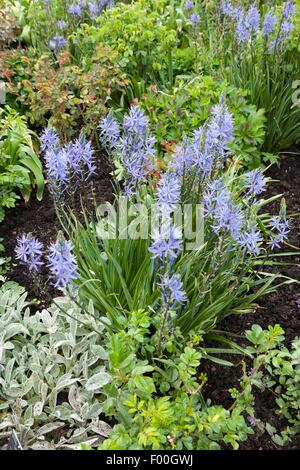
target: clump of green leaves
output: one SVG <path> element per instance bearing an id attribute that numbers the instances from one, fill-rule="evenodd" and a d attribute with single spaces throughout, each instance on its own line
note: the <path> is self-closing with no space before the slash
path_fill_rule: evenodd
<path id="1" fill-rule="evenodd" d="M 207 380 L 206 376 L 198 372 L 202 359 L 206 357 L 205 348 L 201 348 L 201 337 L 192 335 L 183 349 L 181 337 L 170 342 L 163 358 L 157 357 L 154 337 L 149 333 L 153 328 L 153 320 L 146 312 L 138 311 L 133 313 L 122 331 L 112 336 L 109 348 L 109 370 L 114 380 L 104 388 L 111 398 L 106 402 L 104 410 L 106 414 L 115 416 L 119 423 L 114 428 L 111 434 L 101 447 L 102 450 L 139 449 L 178 449 L 203 449 L 215 450 L 220 448 L 221 441 L 229 444 L 235 449 L 253 432 L 243 417 L 243 412 L 253 413 L 251 387 L 245 391 L 246 385 L 240 383 L 243 389 L 231 410 L 219 405 L 213 406 L 202 397 L 202 390 Z M 200 347 L 195 345 L 200 341 Z"/>
<path id="2" fill-rule="evenodd" d="M 20 199 L 19 191 L 26 201 L 28 200 L 32 191 L 33 187 L 36 187 L 36 193 L 38 200 L 42 199 L 44 187 L 44 180 L 41 163 L 34 149 L 34 144 L 35 134 L 28 129 L 25 118 L 21 116 L 11 108 L 7 106 L 0 110 L 0 123 L 1 127 L 0 136 L 0 223 L 4 218 L 4 207 L 14 207 L 16 200 Z"/>
<path id="3" fill-rule="evenodd" d="M 172 86 L 175 77 L 192 69 L 195 58 L 195 51 L 190 49 L 188 45 L 181 37 L 181 24 L 180 19 L 176 22 L 175 10 L 166 1 L 158 0 L 150 2 L 143 0 L 139 0 L 128 5 L 120 3 L 100 17 L 96 26 L 82 25 L 73 36 L 81 52 L 88 56 L 94 45 L 100 42 L 108 46 L 118 53 L 119 63 L 130 76 L 145 80 L 148 84 L 158 82 L 167 88 Z"/>
<path id="4" fill-rule="evenodd" d="M 119 95 L 123 93 L 123 88 L 128 81 L 114 60 L 115 53 L 99 44 L 93 48 L 93 54 L 78 65 L 73 64 L 72 58 L 68 52 L 62 52 L 56 57 L 48 52 L 37 57 L 22 51 L 8 51 L 0 57 L 0 63 L 4 68 L 8 79 L 6 83 L 8 98 L 13 105 L 21 108 L 28 119 L 35 127 L 45 127 L 49 125 L 57 129 L 62 139 L 66 140 L 76 134 L 78 126 L 83 127 L 87 135 L 94 135 L 99 121 L 107 111 L 107 102 L 110 97 L 115 94 Z"/>
<path id="5" fill-rule="evenodd" d="M 0 238 L 0 282 L 4 282 L 5 281 L 5 277 L 4 276 L 7 272 L 9 269 L 9 265 L 10 259 L 9 257 L 1 256 L 4 254 L 5 250 L 5 248 L 2 242 L 4 241 L 2 240 L 4 239 Z"/>
<path id="6" fill-rule="evenodd" d="M 112 376 L 106 370 L 107 353 L 103 346 L 104 340 L 104 325 L 100 318 L 97 321 L 91 304 L 85 313 L 72 301 L 65 297 L 56 298 L 52 306 L 32 315 L 23 288 L 12 282 L 6 282 L 0 289 L 0 438 L 7 438 L 12 428 L 16 430 L 23 445 L 32 448 L 76 448 L 78 443 L 86 441 L 98 443 L 107 436 L 110 429 L 109 425 L 100 419 L 106 397 L 103 391 L 103 386 L 112 380 Z"/>
<path id="7" fill-rule="evenodd" d="M 230 145 L 233 154 L 239 157 L 241 164 L 249 168 L 259 167 L 264 162 L 276 162 L 276 156 L 269 154 L 261 154 L 260 148 L 264 140 L 266 118 L 262 109 L 257 109 L 254 105 L 249 103 L 247 91 L 230 86 L 225 80 L 220 81 L 212 77 L 203 75 L 188 81 L 179 79 L 173 89 L 166 93 L 161 91 L 156 86 L 151 86 L 147 89 L 138 90 L 137 87 L 128 87 L 129 102 L 138 97 L 141 106 L 147 113 L 155 130 L 158 140 L 166 150 L 171 150 L 173 144 L 181 140 L 184 135 L 189 135 L 192 129 L 203 125 L 209 117 L 212 106 L 218 103 L 221 96 L 225 96 L 228 107 L 234 118 L 234 140 Z"/>
<path id="8" fill-rule="evenodd" d="M 283 343 L 284 337 L 284 332 L 280 326 L 268 327 L 268 330 L 264 330 L 258 325 L 253 325 L 250 331 L 246 331 L 246 338 L 252 343 L 247 349 L 251 354 L 255 355 L 254 364 L 254 372 L 256 376 L 256 385 L 262 390 L 269 389 L 275 394 L 277 407 L 276 413 L 285 418 L 287 425 L 281 432 L 267 422 L 265 428 L 277 445 L 283 446 L 289 443 L 294 436 L 300 432 L 300 341 L 298 337 L 292 342 L 291 349 L 286 348 Z"/>
<path id="9" fill-rule="evenodd" d="M 109 348 L 109 370 L 114 378 L 112 382 L 106 386 L 106 391 L 110 390 L 110 399 L 106 403 L 105 412 L 109 415 L 113 413 L 118 422 L 109 437 L 101 446 L 101 450 L 153 449 L 167 450 L 200 449 L 218 450 L 225 443 L 235 449 L 252 434 L 265 431 L 269 433 L 276 444 L 285 445 L 299 430 L 299 340 L 293 341 L 291 351 L 283 345 L 284 332 L 279 325 L 270 326 L 265 331 L 258 325 L 254 325 L 245 335 L 251 345 L 238 352 L 248 356 L 247 361 L 239 361 L 236 367 L 242 366 L 239 386 L 228 390 L 232 400 L 229 408 L 213 402 L 206 396 L 205 389 L 207 376 L 201 372 L 201 368 L 210 348 L 205 347 L 201 337 L 191 333 L 183 348 L 181 338 L 177 338 L 169 343 L 163 358 L 157 357 L 153 336 L 149 334 L 153 327 L 153 321 L 145 311 L 133 312 L 132 316 L 121 332 L 113 336 Z M 276 395 L 278 408 L 275 412 L 284 416 L 288 421 L 288 426 L 282 431 L 277 431 L 274 427 L 255 418 L 256 411 L 253 392 L 255 388 L 259 388 L 262 394 L 266 388 L 271 388 Z"/>

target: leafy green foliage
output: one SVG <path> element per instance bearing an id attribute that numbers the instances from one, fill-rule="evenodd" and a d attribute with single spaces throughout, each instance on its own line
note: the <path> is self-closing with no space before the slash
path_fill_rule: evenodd
<path id="1" fill-rule="evenodd" d="M 23 288 L 12 282 L 6 282 L 0 289 L 0 437 L 7 437 L 9 429 L 15 429 L 24 445 L 34 448 L 42 448 L 46 437 L 48 443 L 45 447 L 71 448 L 81 441 L 101 442 L 101 437 L 108 436 L 109 426 L 100 419 L 106 397 L 102 390 L 104 385 L 111 381 L 111 377 L 106 370 L 107 353 L 102 345 L 104 341 L 103 323 L 94 319 L 94 312 L 91 304 L 86 314 L 66 297 L 57 298 L 52 306 L 32 315 Z"/>
<path id="2" fill-rule="evenodd" d="M 180 20 L 176 21 L 173 8 L 167 1 L 157 0 L 150 2 L 143 0 L 138 0 L 129 5 L 121 3 L 115 6 L 115 8 L 102 15 L 98 20 L 97 26 L 90 26 L 84 25 L 73 35 L 82 53 L 88 56 L 90 49 L 100 42 L 108 46 L 118 53 L 120 64 L 130 76 L 142 78 L 149 84 L 153 82 L 158 82 L 164 86 L 172 86 L 175 77 L 182 73 L 186 74 L 188 70 L 192 68 L 195 57 L 195 51 L 191 50 L 185 42 L 181 40 L 181 27 Z"/>
<path id="3" fill-rule="evenodd" d="M 95 134 L 97 124 L 102 116 L 107 112 L 106 103 L 112 93 L 121 93 L 126 81 L 125 76 L 114 63 L 112 51 L 98 44 L 94 49 L 93 55 L 81 65 L 74 65 L 70 56 L 67 52 L 61 53 L 56 59 L 51 53 L 46 53 L 35 59 L 29 55 L 6 52 L 2 57 L 1 62 L 6 69 L 6 77 L 8 78 L 7 89 L 10 99 L 14 98 L 17 106 L 21 106 L 31 123 L 39 127 L 49 124 L 57 129 L 61 136 L 65 139 L 75 134 L 77 125 L 83 125 L 87 134 Z"/>
<path id="4" fill-rule="evenodd" d="M 0 238 L 0 282 L 4 282 L 5 281 L 5 277 L 4 276 L 7 272 L 9 269 L 10 258 L 8 257 L 4 257 L 2 256 L 5 251 L 5 248 L 2 242 L 4 241 L 2 240 L 4 239 Z"/>
<path id="5" fill-rule="evenodd" d="M 16 200 L 20 198 L 18 191 L 20 191 L 25 200 L 29 199 L 33 187 L 36 186 L 36 194 L 38 199 L 41 200 L 44 188 L 44 180 L 41 163 L 35 152 L 33 142 L 34 134 L 28 130 L 25 118 L 17 114 L 14 110 L 7 106 L 5 109 L 0 111 L 1 122 L 0 141 L 0 221 L 4 220 L 4 207 L 14 207 Z"/>
<path id="6" fill-rule="evenodd" d="M 246 331 L 246 338 L 252 343 L 247 349 L 251 354 L 255 355 L 254 368 L 257 376 L 256 385 L 263 390 L 267 388 L 271 390 L 275 394 L 277 407 L 276 413 L 286 419 L 287 425 L 283 430 L 279 431 L 267 422 L 265 427 L 267 431 L 272 437 L 273 441 L 278 445 L 283 446 L 289 443 L 294 436 L 300 432 L 300 390 L 299 386 L 300 380 L 300 343 L 299 338 L 294 339 L 290 350 L 283 345 L 284 336 L 284 332 L 278 324 L 273 327 L 269 326 L 268 330 L 264 330 L 258 325 L 253 325 L 249 331 Z M 263 372 L 258 373 L 262 368 Z"/>
<path id="7" fill-rule="evenodd" d="M 211 107 L 219 102 L 221 95 L 225 96 L 228 107 L 234 118 L 234 140 L 231 145 L 232 153 L 240 158 L 241 164 L 249 168 L 254 168 L 260 165 L 262 160 L 275 162 L 277 157 L 267 154 L 261 157 L 260 148 L 264 140 L 265 130 L 265 118 L 263 110 L 257 110 L 255 106 L 248 102 L 248 92 L 230 86 L 224 81 L 219 81 L 210 76 L 203 76 L 189 81 L 181 81 L 168 93 L 162 92 L 155 87 L 151 86 L 141 94 L 141 90 L 132 89 L 130 96 L 132 102 L 135 97 L 140 99 L 139 103 L 145 110 L 150 119 L 158 139 L 165 148 L 171 150 L 173 144 L 181 140 L 184 135 L 189 135 L 192 129 L 199 127 L 207 120 L 210 114 Z"/>
<path id="8" fill-rule="evenodd" d="M 101 447 L 102 450 L 139 449 L 181 449 L 218 450 L 222 441 L 231 445 L 234 449 L 238 448 L 238 443 L 245 440 L 253 431 L 247 424 L 242 413 L 246 411 L 252 412 L 252 403 L 251 387 L 246 390 L 241 381 L 242 390 L 232 408 L 227 409 L 219 405 L 212 405 L 203 399 L 202 390 L 207 380 L 206 375 L 197 373 L 206 349 L 196 348 L 194 344 L 200 340 L 195 335 L 183 348 L 179 339 L 173 342 L 171 354 L 163 359 L 157 358 L 153 338 L 149 333 L 151 326 L 151 319 L 144 311 L 132 312 L 122 331 L 112 337 L 109 351 L 109 369 L 114 378 L 113 382 L 106 387 L 110 392 L 109 408 L 105 407 L 105 412 L 114 414 L 120 422 L 114 428 L 111 434 Z"/>

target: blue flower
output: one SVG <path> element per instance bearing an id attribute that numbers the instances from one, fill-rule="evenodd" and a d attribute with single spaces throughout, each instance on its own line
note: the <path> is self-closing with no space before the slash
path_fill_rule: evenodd
<path id="1" fill-rule="evenodd" d="M 230 16 L 228 17 L 234 18 L 235 14 L 235 9 L 231 2 L 225 1 L 226 0 L 221 0 L 221 6 L 222 14 L 225 15 Z"/>
<path id="2" fill-rule="evenodd" d="M 286 1 L 284 6 L 283 13 L 283 17 L 287 19 L 288 19 L 294 15 L 295 9 L 294 4 L 292 0 L 287 0 L 289 1 Z"/>
<path id="3" fill-rule="evenodd" d="M 149 171 L 153 168 L 152 161 L 156 153 L 155 146 L 156 142 L 155 138 L 151 135 L 148 127 L 149 121 L 141 109 L 137 106 L 133 106 L 124 118 L 122 131 L 114 118 L 110 114 L 100 122 L 100 133 L 102 141 L 106 144 L 108 143 L 114 150 L 117 157 L 121 162 L 125 170 L 124 175 L 126 184 L 125 193 L 129 195 L 133 195 L 136 189 L 137 183 L 145 179 Z"/>
<path id="4" fill-rule="evenodd" d="M 213 106 L 211 113 L 211 119 L 208 126 L 207 137 L 209 141 L 209 145 L 213 144 L 219 148 L 221 147 L 225 148 L 225 147 L 233 137 L 233 119 L 232 115 L 228 110 L 222 98 L 221 99 L 218 105 Z"/>
<path id="5" fill-rule="evenodd" d="M 182 242 L 180 230 L 171 225 L 169 228 L 162 226 L 158 229 L 154 229 L 152 236 L 153 242 L 150 248 L 149 247 L 149 252 L 153 254 L 152 258 L 154 259 L 159 258 L 163 260 L 169 259 L 172 263 L 176 259 L 182 250 Z"/>
<path id="6" fill-rule="evenodd" d="M 176 204 L 180 201 L 181 187 L 180 180 L 178 176 L 172 172 L 165 172 L 161 177 L 159 182 L 157 191 L 158 199 L 159 204 L 163 204 L 167 205 L 171 207 Z"/>
<path id="7" fill-rule="evenodd" d="M 30 234 L 24 235 L 21 237 L 17 238 L 17 244 L 15 249 L 16 257 L 20 262 L 22 264 L 27 266 L 30 271 L 38 272 L 43 264 L 42 260 L 43 252 L 43 246 L 41 242 L 40 242 Z"/>
<path id="8" fill-rule="evenodd" d="M 199 14 L 195 13 L 193 13 L 192 15 L 191 13 L 189 20 L 190 18 L 191 23 L 196 27 L 200 22 L 200 18 Z"/>
<path id="9" fill-rule="evenodd" d="M 45 160 L 48 180 L 52 193 L 58 196 L 66 189 L 70 177 L 68 161 L 68 154 L 65 149 L 51 148 L 46 151 L 45 156 Z"/>
<path id="10" fill-rule="evenodd" d="M 185 8 L 187 11 L 191 10 L 194 6 L 194 4 L 192 0 L 188 0 L 185 4 Z"/>
<path id="11" fill-rule="evenodd" d="M 121 133 L 119 124 L 118 123 L 113 117 L 110 113 L 107 116 L 103 118 L 100 124 L 100 134 L 104 142 L 108 142 L 111 146 L 116 147 L 119 141 Z"/>
<path id="12" fill-rule="evenodd" d="M 68 25 L 67 24 L 64 20 L 60 20 L 57 22 L 57 26 L 59 30 L 63 30 L 67 28 Z"/>
<path id="13" fill-rule="evenodd" d="M 223 180 L 217 179 L 208 185 L 208 189 L 205 193 L 203 199 L 205 216 L 211 220 L 211 228 L 217 235 L 221 232 L 230 234 L 234 240 L 239 239 L 244 222 L 244 218 L 242 213 L 238 207 L 233 202 L 231 193 L 225 186 Z"/>
<path id="14" fill-rule="evenodd" d="M 289 36 L 291 32 L 293 29 L 293 24 L 289 21 L 283 21 L 281 25 L 281 32 L 283 35 L 284 36 Z"/>
<path id="15" fill-rule="evenodd" d="M 158 285 L 162 288 L 163 298 L 166 304 L 167 304 L 172 308 L 174 308 L 176 304 L 181 304 L 187 301 L 186 295 L 183 289 L 183 284 L 179 274 L 166 274 L 162 277 L 162 281 Z"/>
<path id="16" fill-rule="evenodd" d="M 70 281 L 77 278 L 77 266 L 75 257 L 72 252 L 73 246 L 70 242 L 63 239 L 61 239 L 49 245 L 49 253 L 47 257 L 48 261 L 48 266 L 52 274 L 54 282 L 54 287 L 66 287 Z"/>
<path id="17" fill-rule="evenodd" d="M 75 176 L 79 175 L 89 177 L 96 172 L 96 168 L 94 156 L 94 150 L 92 149 L 91 142 L 87 140 L 84 135 L 80 135 L 74 142 L 65 147 L 66 152 L 69 165 Z"/>
<path id="18" fill-rule="evenodd" d="M 51 50 L 55 51 L 61 49 L 62 49 L 66 46 L 68 42 L 63 36 L 57 35 L 50 39 L 48 45 Z"/>
<path id="19" fill-rule="evenodd" d="M 182 177 L 185 172 L 190 170 L 193 167 L 194 153 L 193 147 L 186 138 L 181 144 L 177 146 L 174 155 L 174 157 L 169 167 L 178 175 Z"/>
<path id="20" fill-rule="evenodd" d="M 100 15 L 100 9 L 98 5 L 96 3 L 92 2 L 89 1 L 88 4 L 90 17 L 94 20 L 95 19 Z"/>
<path id="21" fill-rule="evenodd" d="M 260 244 L 263 240 L 263 238 L 260 231 L 256 227 L 252 227 L 248 232 L 245 231 L 240 234 L 240 237 L 238 241 L 238 245 L 241 247 L 246 249 L 248 253 L 257 256 L 260 254 Z"/>
<path id="22" fill-rule="evenodd" d="M 69 13 L 73 15 L 81 16 L 82 14 L 82 9 L 80 5 L 75 3 L 72 3 L 69 7 Z"/>
<path id="23" fill-rule="evenodd" d="M 263 25 L 262 34 L 263 36 L 267 36 L 271 34 L 274 30 L 276 22 L 276 18 L 274 14 L 271 12 L 270 12 L 265 15 Z"/>
<path id="24" fill-rule="evenodd" d="M 244 12 L 242 7 L 234 7 L 234 10 L 233 15 L 236 20 L 241 20 L 244 16 Z"/>
<path id="25" fill-rule="evenodd" d="M 249 23 L 250 28 L 254 34 L 257 34 L 260 24 L 260 13 L 256 5 L 251 5 L 248 11 L 247 20 L 248 25 Z"/>
<path id="26" fill-rule="evenodd" d="M 137 106 L 132 106 L 130 109 L 129 114 L 125 116 L 124 121 L 123 127 L 126 132 L 138 134 L 142 137 L 145 133 L 149 122 L 143 111 Z"/>
<path id="27" fill-rule="evenodd" d="M 49 127 L 45 129 L 44 129 L 40 137 L 41 147 L 41 151 L 43 152 L 47 150 L 53 149 L 59 146 L 59 138 L 54 128 Z"/>
<path id="28" fill-rule="evenodd" d="M 260 169 L 255 169 L 245 174 L 245 187 L 250 194 L 255 196 L 259 195 L 265 191 L 266 187 L 267 180 Z"/>
<path id="29" fill-rule="evenodd" d="M 290 222 L 281 216 L 275 216 L 270 219 L 269 225 L 272 231 L 276 231 L 278 233 L 272 233 L 271 237 L 269 242 L 267 242 L 271 247 L 273 250 L 276 246 L 276 248 L 280 248 L 281 244 L 286 240 L 288 239 L 288 235 L 290 231 L 291 227 L 291 226 Z"/>
<path id="30" fill-rule="evenodd" d="M 239 18 L 236 29 L 236 33 L 237 41 L 240 43 L 245 43 L 249 40 L 250 34 L 250 26 L 247 20 L 244 16 L 243 16 Z"/>

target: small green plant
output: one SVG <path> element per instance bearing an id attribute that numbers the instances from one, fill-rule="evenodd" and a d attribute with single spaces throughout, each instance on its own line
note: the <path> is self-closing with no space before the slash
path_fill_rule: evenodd
<path id="1" fill-rule="evenodd" d="M 263 391 L 267 388 L 275 394 L 277 407 L 276 414 L 285 418 L 287 425 L 281 432 L 267 422 L 264 429 L 271 435 L 273 441 L 279 446 L 283 446 L 289 443 L 293 437 L 300 432 L 300 341 L 297 337 L 292 343 L 291 349 L 286 348 L 283 343 L 284 337 L 284 332 L 280 326 L 268 327 L 268 330 L 264 330 L 258 325 L 253 325 L 249 331 L 246 331 L 246 337 L 252 344 L 246 349 L 255 357 L 253 365 L 253 372 L 256 376 L 256 385 Z"/>
<path id="2" fill-rule="evenodd" d="M 209 348 L 202 346 L 202 338 L 192 333 L 183 346 L 180 337 L 170 344 L 163 359 L 157 357 L 152 337 L 150 333 L 152 320 L 144 311 L 133 312 L 128 322 L 124 324 L 123 331 L 113 336 L 109 348 L 109 371 L 115 379 L 105 387 L 111 397 L 106 403 L 105 413 L 114 415 L 118 421 L 108 439 L 104 441 L 99 450 L 157 449 L 162 450 L 203 449 L 216 450 L 226 443 L 235 449 L 253 433 L 267 431 L 277 445 L 286 445 L 299 431 L 299 340 L 295 340 L 290 351 L 283 346 L 284 332 L 279 325 L 270 326 L 265 331 L 258 325 L 254 325 L 245 335 L 251 345 L 238 352 L 248 356 L 247 361 L 239 361 L 236 367 L 241 367 L 241 376 L 238 387 L 228 390 L 231 397 L 231 405 L 227 407 L 212 403 L 209 397 L 205 398 L 206 375 L 201 372 L 201 366 L 208 355 Z M 288 426 L 280 432 L 268 423 L 264 423 L 255 417 L 256 410 L 253 392 L 256 387 L 263 393 L 267 386 L 276 393 L 278 408 L 277 413 L 284 415 L 288 422 Z M 226 361 L 222 364 L 228 367 Z"/>
<path id="3" fill-rule="evenodd" d="M 104 450 L 153 449 L 181 450 L 183 449 L 218 450 L 222 441 L 236 449 L 253 431 L 242 416 L 244 412 L 253 413 L 251 387 L 241 382 L 242 390 L 231 409 L 227 409 L 220 405 L 212 405 L 204 400 L 202 392 L 207 380 L 206 375 L 198 372 L 203 359 L 207 354 L 206 348 L 201 348 L 201 337 L 193 335 L 182 346 L 182 339 L 178 338 L 170 343 L 163 359 L 157 357 L 154 339 L 150 332 L 153 327 L 153 320 L 145 311 L 132 312 L 122 331 L 112 336 L 109 348 L 109 370 L 114 380 L 104 388 L 111 397 L 106 403 L 104 410 L 107 415 L 114 415 L 118 422 L 109 437 L 99 449 Z M 200 346 L 196 346 L 200 341 Z"/>
<path id="4" fill-rule="evenodd" d="M 99 44 L 93 49 L 93 55 L 78 65 L 75 65 L 70 54 L 66 51 L 59 53 L 55 58 L 50 52 L 35 56 L 23 51 L 10 51 L 0 55 L 0 62 L 5 71 L 7 94 L 10 103 L 21 110 L 27 116 L 30 123 L 36 127 L 45 127 L 49 125 L 56 128 L 64 141 L 77 133 L 78 126 L 83 126 L 86 134 L 90 135 L 95 133 L 95 125 L 107 111 L 107 102 L 110 97 L 115 95 L 120 96 L 123 92 L 123 88 L 128 81 L 114 60 L 115 53 L 106 47 Z"/>
<path id="5" fill-rule="evenodd" d="M 3 257 L 2 255 L 4 254 L 5 250 L 5 248 L 2 242 L 4 241 L 2 240 L 4 239 L 0 238 L 0 282 L 4 282 L 5 281 L 5 277 L 4 276 L 7 272 L 9 269 L 10 258 L 8 257 Z"/>
<path id="6" fill-rule="evenodd" d="M 19 191 L 26 201 L 29 199 L 33 187 L 36 187 L 36 193 L 38 200 L 42 199 L 44 187 L 44 180 L 41 163 L 35 151 L 33 142 L 35 138 L 35 134 L 28 129 L 25 118 L 20 115 L 7 105 L 5 109 L 0 110 L 1 125 L 0 138 L 0 221 L 4 220 L 4 207 L 14 207 L 16 200 L 20 199 Z"/>

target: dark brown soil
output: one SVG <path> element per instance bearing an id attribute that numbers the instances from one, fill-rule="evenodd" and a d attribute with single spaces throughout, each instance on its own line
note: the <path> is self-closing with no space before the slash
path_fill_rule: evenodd
<path id="1" fill-rule="evenodd" d="M 29 294 L 29 298 L 37 298 L 40 304 L 43 305 L 49 303 L 47 298 L 59 293 L 49 286 L 47 286 L 46 295 L 40 295 L 36 290 L 26 268 L 17 263 L 15 259 L 14 252 L 17 237 L 25 233 L 31 232 L 34 235 L 46 246 L 52 241 L 54 241 L 60 229 L 60 224 L 57 218 L 52 198 L 47 189 L 47 184 L 43 199 L 40 203 L 34 196 L 27 203 L 23 201 L 18 204 L 14 209 L 7 210 L 5 219 L 0 228 L 0 238 L 4 239 L 3 243 L 5 247 L 5 256 L 11 257 L 11 270 L 6 275 L 6 277 L 19 283 L 26 288 Z M 113 200 L 113 191 L 110 173 L 110 168 L 104 155 L 97 154 L 97 172 L 76 194 L 73 201 L 70 201 L 69 205 L 78 217 L 82 212 L 82 205 L 86 208 L 92 210 L 95 202 L 98 204 Z"/>
<path id="2" fill-rule="evenodd" d="M 300 310 L 296 304 L 296 300 L 300 298 L 300 284 L 291 284 L 281 288 L 278 292 L 261 299 L 259 307 L 255 313 L 243 316 L 230 317 L 225 320 L 221 326 L 225 330 L 239 334 L 250 328 L 252 324 L 257 323 L 264 327 L 278 323 L 285 329 L 287 345 L 300 333 Z M 40 203 L 33 197 L 28 203 L 22 202 L 14 209 L 7 211 L 6 218 L 1 228 L 0 236 L 4 238 L 4 244 L 6 248 L 6 255 L 14 259 L 14 249 L 17 237 L 23 233 L 31 232 L 35 235 L 46 245 L 55 238 L 60 228 L 56 216 L 51 198 L 46 190 L 45 196 Z M 279 180 L 268 187 L 268 197 L 282 192 L 286 200 L 289 214 L 300 212 L 300 157 L 283 157 L 279 167 L 273 165 L 268 174 L 274 180 Z M 241 366 L 236 362 L 240 360 L 236 356 L 230 359 L 237 363 L 236 367 L 224 367 L 207 361 L 205 367 L 209 380 L 204 392 L 206 396 L 211 398 L 213 402 L 229 406 L 232 400 L 227 390 L 238 385 L 238 380 L 241 375 Z M 109 174 L 109 167 L 104 156 L 98 156 L 98 172 L 91 184 L 84 188 L 84 204 L 90 206 L 95 198 L 98 203 L 112 200 L 112 186 Z M 255 398 L 256 418 L 269 423 L 280 429 L 284 424 L 280 418 L 273 412 L 276 407 L 274 397 L 270 392 L 258 392 Z M 8 274 L 8 278 L 17 281 L 27 289 L 30 297 L 36 297 L 36 292 L 25 269 L 14 262 L 11 270 Z M 241 449 L 278 449 L 267 433 L 261 435 L 257 433 L 241 445 Z M 292 259 L 296 264 L 271 268 L 282 274 L 300 280 L 300 257 L 296 256 Z M 300 218 L 295 216 L 289 243 L 299 247 Z M 268 208 L 270 212 L 277 214 L 279 210 L 279 202 L 275 202 Z M 300 448 L 300 438 L 295 438 L 289 449 Z M 81 209 L 80 201 L 77 197 L 74 208 L 76 213 L 80 215 Z M 43 304 L 47 302 L 44 297 L 38 300 Z M 286 247 L 285 252 L 294 250 Z M 56 293 L 49 291 L 52 295 Z"/>

